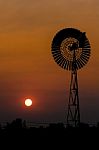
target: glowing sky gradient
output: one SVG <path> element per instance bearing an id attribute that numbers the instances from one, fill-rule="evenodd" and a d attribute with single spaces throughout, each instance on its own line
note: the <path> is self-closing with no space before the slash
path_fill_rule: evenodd
<path id="1" fill-rule="evenodd" d="M 0 121 L 8 121 L 16 118 L 17 117 L 21 117 L 28 120 L 44 122 L 48 121 L 54 121 L 56 122 L 61 121 L 66 122 L 66 115 L 68 100 L 69 86 L 70 76 L 70 72 L 66 71 L 62 69 L 55 63 L 51 53 L 51 43 L 54 36 L 58 31 L 64 28 L 71 27 L 79 29 L 83 32 L 86 32 L 86 35 L 90 41 L 92 50 L 90 59 L 87 65 L 82 69 L 78 71 L 79 90 L 80 104 L 81 117 L 81 121 L 90 122 L 95 122 L 99 121 L 99 1 L 97 0 L 8 0 L 0 0 L 0 105 Z M 34 104 L 30 110 L 25 108 L 23 104 L 25 98 L 30 98 L 34 99 Z"/>

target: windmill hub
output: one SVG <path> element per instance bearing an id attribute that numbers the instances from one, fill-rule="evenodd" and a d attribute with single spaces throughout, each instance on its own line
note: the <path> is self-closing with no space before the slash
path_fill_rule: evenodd
<path id="1" fill-rule="evenodd" d="M 76 59 L 80 58 L 81 52 L 82 52 L 82 48 L 79 48 L 79 41 L 77 39 L 73 38 L 69 37 L 71 38 L 68 38 L 62 41 L 62 42 L 60 46 L 60 51 L 62 55 L 65 59 L 69 61 L 73 61 L 73 57 L 74 51 L 75 49 L 75 55 Z"/>
<path id="2" fill-rule="evenodd" d="M 78 43 L 73 43 L 69 45 L 68 48 L 70 51 L 73 51 L 78 49 Z"/>

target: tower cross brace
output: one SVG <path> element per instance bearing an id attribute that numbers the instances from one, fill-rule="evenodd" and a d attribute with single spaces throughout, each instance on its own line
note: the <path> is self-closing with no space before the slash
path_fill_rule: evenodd
<path id="1" fill-rule="evenodd" d="M 72 66 L 71 77 L 70 89 L 69 94 L 69 101 L 68 105 L 67 120 L 67 126 L 79 127 L 80 123 L 80 115 L 79 102 L 78 87 L 77 75 L 76 62 L 75 50 L 74 50 Z"/>

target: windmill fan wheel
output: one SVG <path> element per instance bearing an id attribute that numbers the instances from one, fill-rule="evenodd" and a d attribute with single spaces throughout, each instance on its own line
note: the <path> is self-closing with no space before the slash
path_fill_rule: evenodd
<path id="1" fill-rule="evenodd" d="M 72 67 L 73 63 L 74 52 L 75 50 L 75 64 L 77 65 L 75 65 L 77 70 L 81 68 L 88 62 L 90 55 L 90 48 L 91 50 L 90 44 L 87 37 L 86 38 L 85 32 L 81 32 L 80 30 L 72 28 L 67 28 L 60 30 L 54 37 L 52 42 L 52 46 L 51 48 L 52 54 L 56 63 L 61 67 L 64 69 L 68 70 L 72 70 L 73 66 Z"/>

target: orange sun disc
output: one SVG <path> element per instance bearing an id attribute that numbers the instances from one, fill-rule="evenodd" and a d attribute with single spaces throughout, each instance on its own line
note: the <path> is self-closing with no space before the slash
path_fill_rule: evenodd
<path id="1" fill-rule="evenodd" d="M 26 107 L 27 106 L 31 106 L 32 104 L 32 100 L 30 99 L 26 99 L 25 102 Z"/>

